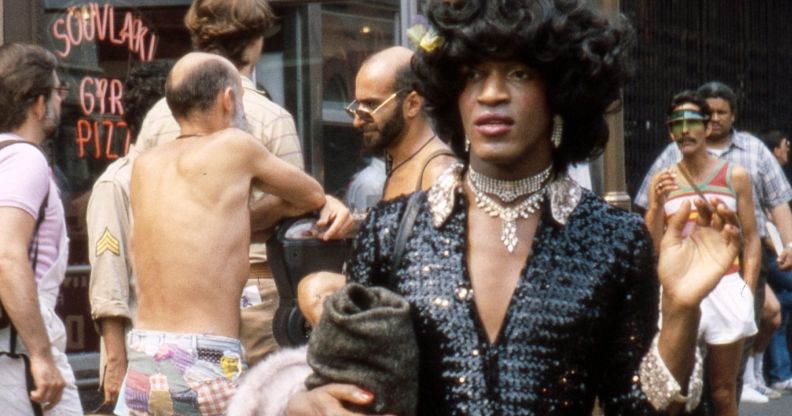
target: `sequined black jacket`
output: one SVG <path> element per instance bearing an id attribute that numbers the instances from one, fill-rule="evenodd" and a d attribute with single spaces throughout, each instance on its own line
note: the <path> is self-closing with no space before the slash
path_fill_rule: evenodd
<path id="1" fill-rule="evenodd" d="M 477 315 L 466 260 L 466 200 L 456 191 L 452 209 L 441 225 L 434 223 L 428 200 L 422 197 L 420 210 L 395 279 L 389 280 L 389 258 L 401 217 L 406 207 L 407 197 L 382 203 L 371 213 L 356 242 L 353 257 L 347 270 L 350 281 L 384 286 L 402 295 L 410 302 L 420 350 L 419 415 L 590 415 L 596 395 L 607 415 L 633 415 L 656 414 L 640 388 L 639 365 L 658 328 L 658 284 L 651 240 L 641 218 L 610 206 L 585 190 L 562 224 L 551 215 L 550 202 L 546 201 L 532 247 L 533 253 L 524 267 L 496 343 L 491 346 Z"/>

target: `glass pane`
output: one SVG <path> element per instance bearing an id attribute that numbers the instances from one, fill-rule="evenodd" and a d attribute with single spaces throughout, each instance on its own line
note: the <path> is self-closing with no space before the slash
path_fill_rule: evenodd
<path id="1" fill-rule="evenodd" d="M 322 116 L 324 123 L 324 148 L 325 184 L 327 191 L 338 195 L 343 194 L 352 176 L 367 164 L 360 154 L 360 133 L 352 127 L 351 120 L 343 109 L 354 97 L 354 86 L 355 76 L 362 62 L 373 53 L 396 44 L 398 40 L 398 24 L 399 2 L 350 1 L 323 5 L 322 10 L 323 101 Z"/>
<path id="2" fill-rule="evenodd" d="M 70 264 L 87 264 L 87 240 L 85 220 L 87 204 L 93 183 L 111 162 L 126 154 L 132 139 L 123 119 L 124 110 L 121 100 L 128 71 L 136 63 L 165 58 L 175 58 L 190 50 L 190 41 L 182 22 L 186 7 L 137 8 L 124 1 L 115 1 L 111 3 L 63 1 L 53 7 L 46 7 L 41 17 L 41 45 L 55 53 L 61 64 L 57 70 L 60 79 L 70 85 L 69 95 L 63 103 L 61 124 L 58 132 L 45 146 L 52 156 L 53 166 L 64 204 L 70 243 Z M 57 309 L 67 327 L 68 351 L 98 351 L 98 339 L 90 319 L 87 268 L 73 268 L 63 284 Z"/>

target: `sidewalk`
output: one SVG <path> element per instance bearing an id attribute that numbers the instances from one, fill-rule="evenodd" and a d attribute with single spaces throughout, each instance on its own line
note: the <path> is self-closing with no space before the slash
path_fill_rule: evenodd
<path id="1" fill-rule="evenodd" d="M 779 399 L 768 402 L 770 403 L 762 404 L 741 403 L 739 408 L 741 416 L 788 416 L 792 415 L 792 395 L 786 394 Z"/>

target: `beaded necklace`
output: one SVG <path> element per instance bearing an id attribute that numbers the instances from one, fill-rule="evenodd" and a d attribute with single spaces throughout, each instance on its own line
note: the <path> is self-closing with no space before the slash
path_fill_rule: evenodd
<path id="1" fill-rule="evenodd" d="M 476 187 L 485 193 L 494 195 L 504 202 L 510 203 L 521 196 L 537 192 L 550 175 L 552 171 L 552 164 L 538 174 L 517 180 L 502 180 L 491 178 L 481 174 L 474 170 L 472 166 L 469 167 L 469 180 L 474 183 Z"/>
<path id="2" fill-rule="evenodd" d="M 414 152 L 404 160 L 395 166 L 392 166 L 392 158 L 386 151 L 386 157 L 385 157 L 387 177 L 389 178 L 394 172 L 412 159 L 426 147 L 437 135 L 433 135 Z"/>

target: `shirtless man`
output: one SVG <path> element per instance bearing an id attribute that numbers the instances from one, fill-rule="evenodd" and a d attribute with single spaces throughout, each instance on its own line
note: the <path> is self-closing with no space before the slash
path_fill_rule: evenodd
<path id="1" fill-rule="evenodd" d="M 176 63 L 166 83 L 166 99 L 181 128 L 179 139 L 162 145 L 140 156 L 135 163 L 131 182 L 132 234 L 133 262 L 139 285 L 139 302 L 136 326 L 129 336 L 129 367 L 125 382 L 126 405 L 130 410 L 150 414 L 223 414 L 245 364 L 243 350 L 239 341 L 239 298 L 248 276 L 248 248 L 250 240 L 249 200 L 253 185 L 267 193 L 293 215 L 322 208 L 327 224 L 325 198 L 320 185 L 297 168 L 275 157 L 248 133 L 228 127 L 245 125 L 241 97 L 243 90 L 238 72 L 227 59 L 212 54 L 190 53 Z M 327 232 L 337 232 L 335 222 Z"/>
<path id="2" fill-rule="evenodd" d="M 414 52 L 406 48 L 398 46 L 380 51 L 365 60 L 356 76 L 355 91 L 356 99 L 345 108 L 353 120 L 353 125 L 362 132 L 364 149 L 374 153 L 385 152 L 387 164 L 387 176 L 383 192 L 383 200 L 389 200 L 418 191 L 429 189 L 446 169 L 456 161 L 453 152 L 433 131 L 423 107 L 424 99 L 413 88 L 415 77 L 410 64 Z M 346 278 L 338 273 L 319 272 L 306 276 L 300 283 L 298 290 L 300 306 L 309 323 L 315 324 L 320 316 L 323 298 L 345 284 Z"/>

